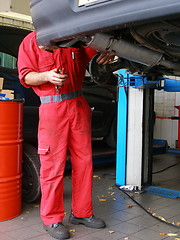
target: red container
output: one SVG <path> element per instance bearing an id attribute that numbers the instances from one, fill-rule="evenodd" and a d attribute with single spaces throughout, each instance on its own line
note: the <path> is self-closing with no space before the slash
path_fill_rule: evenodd
<path id="1" fill-rule="evenodd" d="M 8 220 L 17 216 L 21 214 L 22 208 L 22 141 L 23 143 L 22 134 L 23 110 L 23 101 L 0 101 L 0 221 Z"/>

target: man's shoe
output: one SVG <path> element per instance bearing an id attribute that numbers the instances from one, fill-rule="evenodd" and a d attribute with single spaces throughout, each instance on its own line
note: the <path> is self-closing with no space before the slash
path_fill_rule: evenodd
<path id="1" fill-rule="evenodd" d="M 59 223 L 55 223 L 50 225 L 44 225 L 44 229 L 46 230 L 48 234 L 54 238 L 59 239 L 66 239 L 70 238 L 70 234 L 69 232 L 61 222 L 57 222 Z"/>
<path id="2" fill-rule="evenodd" d="M 94 216 L 89 217 L 85 218 L 80 218 L 76 217 L 71 213 L 71 214 L 69 218 L 69 222 L 76 225 L 81 224 L 85 225 L 86 226 L 91 228 L 95 228 L 100 229 L 105 227 L 106 225 L 104 221 L 98 218 L 97 218 Z"/>

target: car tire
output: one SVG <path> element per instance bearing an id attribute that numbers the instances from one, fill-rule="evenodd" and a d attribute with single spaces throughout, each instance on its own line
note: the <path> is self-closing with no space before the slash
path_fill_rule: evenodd
<path id="1" fill-rule="evenodd" d="M 116 148 L 117 140 L 117 120 L 118 119 L 114 118 L 112 124 L 108 135 L 105 139 L 107 145 L 112 148 L 114 149 Z"/>
<path id="2" fill-rule="evenodd" d="M 38 154 L 36 148 L 29 144 L 24 144 L 23 149 L 23 162 L 22 167 L 23 171 L 22 186 L 22 196 L 24 201 L 27 202 L 32 203 L 30 202 L 35 202 L 39 201 L 41 194 L 40 185 L 40 181 L 39 177 L 40 173 L 40 162 Z"/>

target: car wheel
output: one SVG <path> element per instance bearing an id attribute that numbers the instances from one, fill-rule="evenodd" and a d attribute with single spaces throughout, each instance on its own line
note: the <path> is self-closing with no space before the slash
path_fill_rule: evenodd
<path id="1" fill-rule="evenodd" d="M 117 120 L 115 117 L 113 121 L 108 135 L 105 139 L 106 142 L 108 146 L 114 149 L 116 148 L 117 138 Z"/>
<path id="2" fill-rule="evenodd" d="M 40 162 L 39 157 L 37 153 L 37 149 L 31 145 L 29 144 L 24 144 L 23 151 L 23 163 L 22 167 L 23 169 L 22 188 L 22 192 L 23 200 L 26 202 L 35 202 L 39 200 L 40 198 L 41 193 L 40 188 L 40 182 L 39 178 L 40 170 Z"/>

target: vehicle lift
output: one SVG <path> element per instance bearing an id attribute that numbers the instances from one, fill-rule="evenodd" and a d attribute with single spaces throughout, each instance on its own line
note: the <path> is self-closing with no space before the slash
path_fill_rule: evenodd
<path id="1" fill-rule="evenodd" d="M 132 190 L 142 190 L 142 187 L 150 186 L 152 183 L 152 162 L 153 136 L 154 114 L 154 89 L 162 90 L 172 92 L 180 91 L 180 81 L 160 77 L 155 80 L 149 79 L 147 77 L 129 74 L 126 69 L 118 70 L 119 79 L 118 77 L 118 108 L 117 131 L 117 142 L 116 165 L 116 185 L 125 189 Z M 179 197 L 180 196 L 180 192 L 176 191 L 175 195 Z"/>
<path id="2" fill-rule="evenodd" d="M 180 91 L 180 81 L 174 80 L 168 78 L 157 76 L 153 72 L 150 76 L 134 74 L 130 74 L 126 68 L 126 62 L 123 67 L 123 59 L 118 59 L 112 63 L 102 66 L 97 64 L 96 60 L 98 56 L 97 54 L 91 61 L 89 65 L 89 72 L 92 79 L 94 81 L 98 84 L 108 84 L 109 80 L 113 81 L 112 73 L 118 72 L 118 95 L 117 126 L 117 139 L 116 162 L 116 185 L 120 187 L 124 187 L 125 189 L 140 190 L 146 186 L 150 186 L 152 183 L 152 161 L 153 139 L 153 129 L 155 120 L 154 107 L 154 90 L 157 89 L 172 92 L 176 92 Z M 178 197 L 180 194 L 178 191 Z"/>

